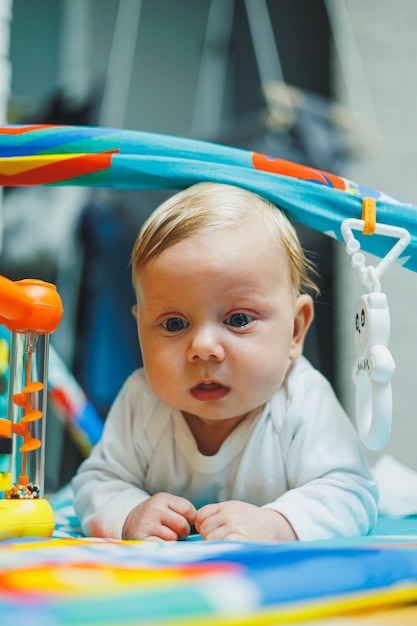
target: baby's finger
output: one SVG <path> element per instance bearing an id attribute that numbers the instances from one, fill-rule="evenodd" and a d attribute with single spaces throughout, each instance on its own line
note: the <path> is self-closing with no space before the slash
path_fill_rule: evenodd
<path id="1" fill-rule="evenodd" d="M 177 541 L 179 537 L 177 533 L 172 529 L 166 526 L 162 525 L 158 528 L 153 530 L 153 533 L 142 537 L 141 539 L 147 541 L 162 542 Z"/>
<path id="2" fill-rule="evenodd" d="M 214 515 L 218 512 L 220 506 L 216 503 L 213 504 L 209 504 L 202 507 L 196 512 L 195 520 L 196 524 L 201 523 L 208 518 Z"/>
<path id="3" fill-rule="evenodd" d="M 196 510 L 192 503 L 186 499 L 178 496 L 171 496 L 168 503 L 169 508 L 173 511 L 184 517 L 190 524 L 194 524 L 195 520 Z"/>
<path id="4" fill-rule="evenodd" d="M 195 521 L 195 527 L 197 531 L 204 539 L 208 539 L 208 538 L 213 535 L 211 534 L 223 524 L 219 516 L 219 513 L 217 505 L 206 505 L 197 511 Z M 217 537 L 220 539 L 223 537 L 219 536 Z"/>
<path id="5" fill-rule="evenodd" d="M 181 514 L 176 512 L 171 509 L 167 509 L 161 519 L 161 523 L 175 534 L 175 539 L 187 537 L 190 533 L 191 525 L 187 518 Z"/>

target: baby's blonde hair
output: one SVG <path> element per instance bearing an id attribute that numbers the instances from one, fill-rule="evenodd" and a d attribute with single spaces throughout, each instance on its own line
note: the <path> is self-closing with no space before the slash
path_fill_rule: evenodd
<path id="1" fill-rule="evenodd" d="M 190 236 L 208 231 L 229 229 L 240 225 L 245 215 L 252 215 L 257 211 L 267 230 L 283 247 L 287 257 L 291 281 L 297 293 L 313 292 L 316 296 L 320 292 L 312 277 L 315 273 L 314 266 L 304 253 L 294 227 L 284 213 L 267 200 L 254 193 L 232 185 L 208 182 L 194 185 L 174 195 L 161 204 L 144 223 L 133 247 L 131 260 L 133 281 L 142 267 L 168 247 Z"/>

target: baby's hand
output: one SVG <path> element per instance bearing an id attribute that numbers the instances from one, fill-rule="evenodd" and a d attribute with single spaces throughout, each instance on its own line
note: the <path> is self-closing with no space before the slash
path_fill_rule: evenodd
<path id="1" fill-rule="evenodd" d="M 157 540 L 174 541 L 180 538 L 185 538 L 190 532 L 190 525 L 194 524 L 196 511 L 194 506 L 187 499 L 167 493 L 161 492 L 152 496 L 148 499 L 135 507 L 130 513 L 126 519 L 123 530 L 123 539 L 144 540 Z"/>
<path id="2" fill-rule="evenodd" d="M 281 542 L 294 540 L 298 538 L 291 525 L 283 515 L 271 509 L 263 508 L 239 501 L 228 501 L 220 503 L 207 505 L 198 510 L 195 519 L 195 528 L 205 540 L 224 540 L 270 542 Z"/>

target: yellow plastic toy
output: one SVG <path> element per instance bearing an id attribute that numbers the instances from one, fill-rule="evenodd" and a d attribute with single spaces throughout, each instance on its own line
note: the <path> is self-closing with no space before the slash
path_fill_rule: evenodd
<path id="1" fill-rule="evenodd" d="M 0 417 L 0 540 L 25 536 L 50 537 L 55 527 L 54 515 L 50 504 L 43 498 L 44 476 L 44 449 L 49 339 L 50 334 L 56 330 L 62 318 L 63 312 L 62 302 L 55 285 L 43 281 L 29 279 L 14 282 L 0 275 L 0 321 L 11 333 L 8 399 L 7 417 Z"/>

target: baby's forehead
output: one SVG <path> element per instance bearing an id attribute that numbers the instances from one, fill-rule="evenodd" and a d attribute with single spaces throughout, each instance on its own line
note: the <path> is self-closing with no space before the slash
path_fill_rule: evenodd
<path id="1" fill-rule="evenodd" d="M 233 221 L 215 222 L 206 229 L 201 229 L 200 234 L 202 239 L 205 235 L 210 236 L 214 233 L 220 237 L 227 236 L 236 241 L 242 240 L 244 242 L 250 241 L 256 243 L 260 246 L 265 247 L 265 253 L 270 253 L 271 249 L 280 252 L 285 251 L 284 240 L 284 236 L 278 225 L 265 219 L 260 211 L 244 212 Z"/>
<path id="2" fill-rule="evenodd" d="M 282 269 L 289 266 L 289 260 L 286 249 L 279 235 L 265 228 L 261 221 L 258 229 L 253 222 L 244 220 L 238 224 L 221 228 L 217 227 L 201 231 L 186 237 L 174 245 L 170 255 L 172 259 L 193 250 L 196 266 L 203 263 L 212 267 L 217 266 L 224 269 L 224 263 L 234 263 L 244 267 L 253 263 L 263 261 L 263 272 L 278 266 Z M 215 263 L 216 258 L 219 262 Z"/>

